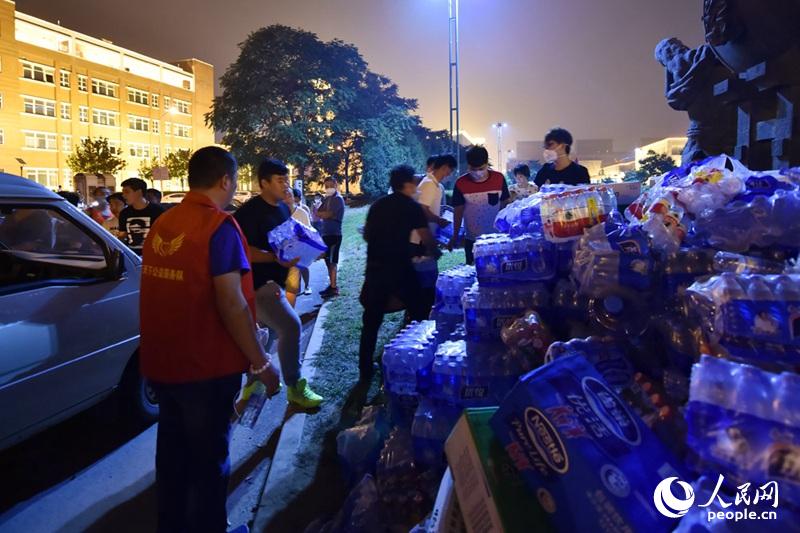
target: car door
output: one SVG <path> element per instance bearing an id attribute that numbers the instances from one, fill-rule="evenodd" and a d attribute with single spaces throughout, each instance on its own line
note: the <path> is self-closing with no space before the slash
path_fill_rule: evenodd
<path id="1" fill-rule="evenodd" d="M 138 343 L 138 283 L 132 283 L 128 276 L 109 277 L 108 243 L 96 231 L 104 231 L 64 202 L 0 204 L 0 443 L 15 436 L 26 435 L 83 407 L 116 385 L 128 359 Z"/>

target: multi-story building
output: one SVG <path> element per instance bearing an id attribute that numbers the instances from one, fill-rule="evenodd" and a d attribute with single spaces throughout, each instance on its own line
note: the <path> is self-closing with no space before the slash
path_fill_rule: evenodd
<path id="1" fill-rule="evenodd" d="M 650 143 L 635 149 L 635 158 L 636 170 L 640 169 L 640 161 L 646 157 L 652 151 L 659 155 L 669 156 L 677 167 L 682 165 L 682 151 L 687 142 L 687 137 L 668 137 Z"/>
<path id="2" fill-rule="evenodd" d="M 162 159 L 166 154 L 181 149 L 193 150 L 214 143 L 214 132 L 205 125 L 204 115 L 212 106 L 214 87 L 214 67 L 194 58 L 169 64 L 117 46 L 108 41 L 91 37 L 16 11 L 13 1 L 0 0 L 0 170 L 19 174 L 53 189 L 72 189 L 74 170 L 67 167 L 67 158 L 82 139 L 105 137 L 127 163 L 126 168 L 115 176 L 117 181 L 138 175 L 142 162 Z M 164 190 L 179 190 L 184 184 L 174 179 L 155 184 Z"/>

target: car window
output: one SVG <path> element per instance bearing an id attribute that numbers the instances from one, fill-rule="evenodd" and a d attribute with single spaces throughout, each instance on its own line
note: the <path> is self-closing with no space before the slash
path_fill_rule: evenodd
<path id="1" fill-rule="evenodd" d="M 24 206 L 1 206 L 0 211 L 0 288 L 14 285 L 59 280 L 88 280 L 101 277 L 107 264 L 101 245 L 79 226 L 56 209 Z"/>

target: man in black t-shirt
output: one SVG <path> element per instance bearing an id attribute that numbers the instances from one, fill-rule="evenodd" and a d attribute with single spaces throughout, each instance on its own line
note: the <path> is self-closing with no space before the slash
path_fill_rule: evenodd
<path id="1" fill-rule="evenodd" d="M 359 354 L 359 368 L 362 381 L 368 379 L 373 371 L 373 361 L 378 331 L 389 303 L 395 298 L 404 304 L 411 320 L 425 320 L 430 310 L 426 309 L 421 285 L 411 260 L 412 254 L 409 242 L 411 232 L 416 230 L 429 254 L 436 254 L 436 245 L 428 226 L 427 219 L 421 207 L 414 199 L 416 192 L 416 182 L 413 168 L 403 165 L 393 169 L 389 177 L 393 193 L 378 200 L 369 208 L 363 236 L 367 243 L 367 256 L 364 282 L 359 300 L 364 308 Z"/>
<path id="2" fill-rule="evenodd" d="M 151 227 L 158 217 L 165 211 L 160 205 L 149 203 L 145 196 L 147 185 L 145 181 L 139 178 L 128 178 L 121 183 L 123 195 L 128 206 L 119 213 L 119 238 L 138 254 L 142 255 L 142 247 Z"/>
<path id="3" fill-rule="evenodd" d="M 274 159 L 267 159 L 259 165 L 258 176 L 261 193 L 247 201 L 234 215 L 246 237 L 251 261 L 254 287 L 256 291 L 256 307 L 257 319 L 269 328 L 269 338 L 265 349 L 269 352 L 277 337 L 278 341 L 278 354 L 281 365 L 281 373 L 287 386 L 287 400 L 304 408 L 313 408 L 320 405 L 323 398 L 310 389 L 305 378 L 300 377 L 300 344 L 301 322 L 296 312 L 285 296 L 285 287 L 289 269 L 297 263 L 298 259 L 287 262 L 281 261 L 269 243 L 268 235 L 275 228 L 292 217 L 289 209 L 283 200 L 289 188 L 288 169 L 282 162 Z"/>
<path id="4" fill-rule="evenodd" d="M 571 160 L 569 155 L 573 141 L 572 135 L 566 130 L 562 128 L 553 128 L 545 135 L 543 157 L 545 164 L 539 171 L 534 180 L 536 185 L 541 188 L 545 183 L 556 184 L 577 185 L 590 183 L 590 177 L 587 169 Z"/>

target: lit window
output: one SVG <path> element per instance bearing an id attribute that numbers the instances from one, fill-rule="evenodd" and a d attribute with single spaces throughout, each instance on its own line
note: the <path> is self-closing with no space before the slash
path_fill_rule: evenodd
<path id="1" fill-rule="evenodd" d="M 148 105 L 149 94 L 144 91 L 130 87 L 128 87 L 127 90 L 128 97 L 128 101 L 131 102 L 143 105 Z"/>
<path id="2" fill-rule="evenodd" d="M 149 119 L 143 117 L 139 117 L 134 115 L 128 115 L 129 121 L 129 129 L 137 131 L 142 131 L 146 132 L 149 131 Z"/>
<path id="3" fill-rule="evenodd" d="M 84 106 L 80 106 L 79 109 L 79 118 L 80 122 L 84 123 L 88 123 L 88 107 Z"/>
<path id="4" fill-rule="evenodd" d="M 36 81 L 52 84 L 54 83 L 54 70 L 52 67 L 36 64 L 26 61 L 22 61 L 23 69 L 23 78 Z"/>
<path id="5" fill-rule="evenodd" d="M 107 126 L 118 127 L 118 113 L 106 110 L 96 109 L 92 109 L 92 121 L 94 124 Z"/>
<path id="6" fill-rule="evenodd" d="M 60 86 L 63 88 L 69 88 L 70 86 L 70 73 L 69 71 L 61 70 L 60 73 Z"/>
<path id="7" fill-rule="evenodd" d="M 41 132 L 24 131 L 25 144 L 24 145 L 26 149 L 43 150 L 53 151 L 57 150 L 56 143 L 56 134 Z"/>
<path id="8" fill-rule="evenodd" d="M 145 158 L 150 158 L 150 146 L 145 144 L 133 143 L 129 143 L 129 152 L 132 157 Z"/>
<path id="9" fill-rule="evenodd" d="M 183 114 L 189 114 L 190 112 L 190 103 L 182 100 L 174 99 L 176 111 Z"/>
<path id="10" fill-rule="evenodd" d="M 178 137 L 189 138 L 190 136 L 190 128 L 191 127 L 179 124 L 174 124 L 173 132 L 174 136 Z"/>
<path id="11" fill-rule="evenodd" d="M 72 148 L 72 136 L 70 135 L 62 135 L 62 151 L 67 153 L 71 152 Z"/>
<path id="12" fill-rule="evenodd" d="M 66 120 L 70 120 L 71 118 L 71 104 L 67 103 L 61 103 L 60 106 L 60 118 Z"/>
<path id="13" fill-rule="evenodd" d="M 23 99 L 24 105 L 24 113 L 50 117 L 55 117 L 55 102 L 39 98 L 25 96 Z"/>
<path id="14" fill-rule="evenodd" d="M 78 90 L 82 92 L 87 92 L 87 76 L 83 75 L 78 75 Z"/>

